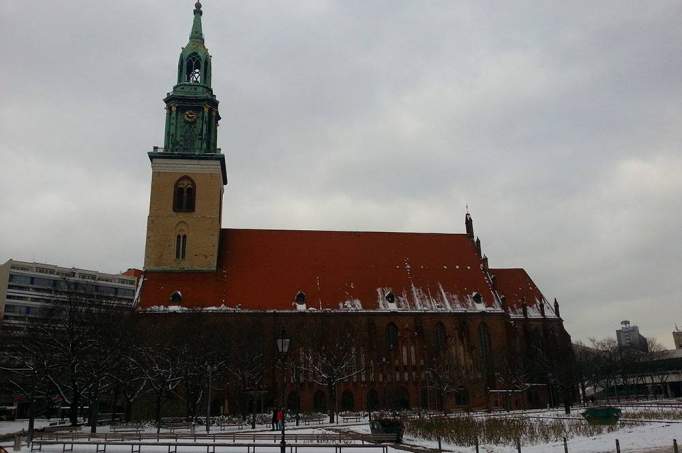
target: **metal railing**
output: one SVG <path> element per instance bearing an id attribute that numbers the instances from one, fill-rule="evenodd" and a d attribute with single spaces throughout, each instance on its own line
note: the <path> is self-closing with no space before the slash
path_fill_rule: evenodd
<path id="1" fill-rule="evenodd" d="M 157 146 L 153 146 L 153 152 L 157 153 L 172 152 L 168 149 L 163 147 Z M 222 151 L 221 148 L 216 148 L 216 152 L 219 153 L 223 152 Z M 196 152 L 194 150 L 191 150 L 187 151 L 181 151 L 183 152 L 192 153 Z"/>

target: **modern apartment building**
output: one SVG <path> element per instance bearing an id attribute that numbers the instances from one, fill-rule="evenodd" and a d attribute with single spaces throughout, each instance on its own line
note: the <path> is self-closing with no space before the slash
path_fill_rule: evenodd
<path id="1" fill-rule="evenodd" d="M 648 342 L 646 338 L 640 334 L 638 326 L 634 325 L 631 325 L 630 321 L 625 320 L 621 322 L 621 329 L 616 330 L 618 346 L 622 349 L 635 349 L 644 352 L 648 352 Z"/>
<path id="2" fill-rule="evenodd" d="M 3 326 L 18 326 L 32 319 L 45 319 L 61 303 L 65 303 L 69 297 L 77 297 L 79 301 L 103 308 L 118 309 L 132 309 L 139 271 L 131 270 L 121 274 L 110 274 L 89 270 L 63 267 L 47 264 L 10 260 L 0 266 L 0 320 Z"/>

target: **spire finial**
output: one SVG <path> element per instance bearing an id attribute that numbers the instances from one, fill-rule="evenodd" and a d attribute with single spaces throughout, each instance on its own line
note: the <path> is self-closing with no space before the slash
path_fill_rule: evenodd
<path id="1" fill-rule="evenodd" d="M 467 206 L 467 210 L 465 216 L 465 223 L 466 233 L 473 242 L 474 239 L 473 221 L 472 219 L 468 209 L 468 204 Z"/>
<path id="2" fill-rule="evenodd" d="M 190 35 L 190 40 L 198 40 L 203 41 L 203 36 L 201 18 L 202 14 L 203 14 L 201 2 L 197 1 L 194 6 L 194 17 L 192 29 Z"/>

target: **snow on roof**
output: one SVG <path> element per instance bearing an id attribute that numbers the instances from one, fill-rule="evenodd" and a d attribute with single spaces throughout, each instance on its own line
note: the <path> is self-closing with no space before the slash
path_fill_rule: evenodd
<path id="1" fill-rule="evenodd" d="M 504 297 L 508 312 L 513 317 L 524 317 L 523 310 L 523 306 L 526 306 L 527 317 L 532 318 L 539 318 L 543 317 L 541 306 L 544 308 L 544 317 L 556 317 L 552 304 L 548 303 L 546 299 L 525 270 L 521 268 L 516 268 L 502 269 L 498 268 L 489 270 L 494 277 L 495 287 L 499 295 Z"/>

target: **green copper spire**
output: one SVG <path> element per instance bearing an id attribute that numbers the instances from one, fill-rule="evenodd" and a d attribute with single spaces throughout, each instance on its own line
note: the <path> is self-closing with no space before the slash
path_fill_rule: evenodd
<path id="1" fill-rule="evenodd" d="M 183 48 L 179 58 L 177 74 L 177 82 L 172 91 L 164 100 L 166 104 L 166 128 L 164 144 L 165 152 L 196 155 L 213 155 L 220 154 L 217 144 L 217 128 L 220 117 L 218 110 L 218 102 L 211 88 L 211 57 L 205 45 L 202 29 L 202 4 L 197 0 L 193 13 L 193 23 L 188 43 Z"/>
<path id="2" fill-rule="evenodd" d="M 203 37 L 201 17 L 203 13 L 201 8 L 203 8 L 199 0 L 195 4 L 193 26 L 190 35 L 190 40 L 198 40 L 203 43 L 204 39 Z"/>
<path id="3" fill-rule="evenodd" d="M 179 62 L 177 84 L 188 83 L 197 83 L 210 87 L 211 83 L 210 62 L 210 56 L 205 45 L 201 22 L 203 13 L 201 3 L 197 0 L 193 13 L 194 15 L 192 27 L 187 45 L 183 48 Z"/>

